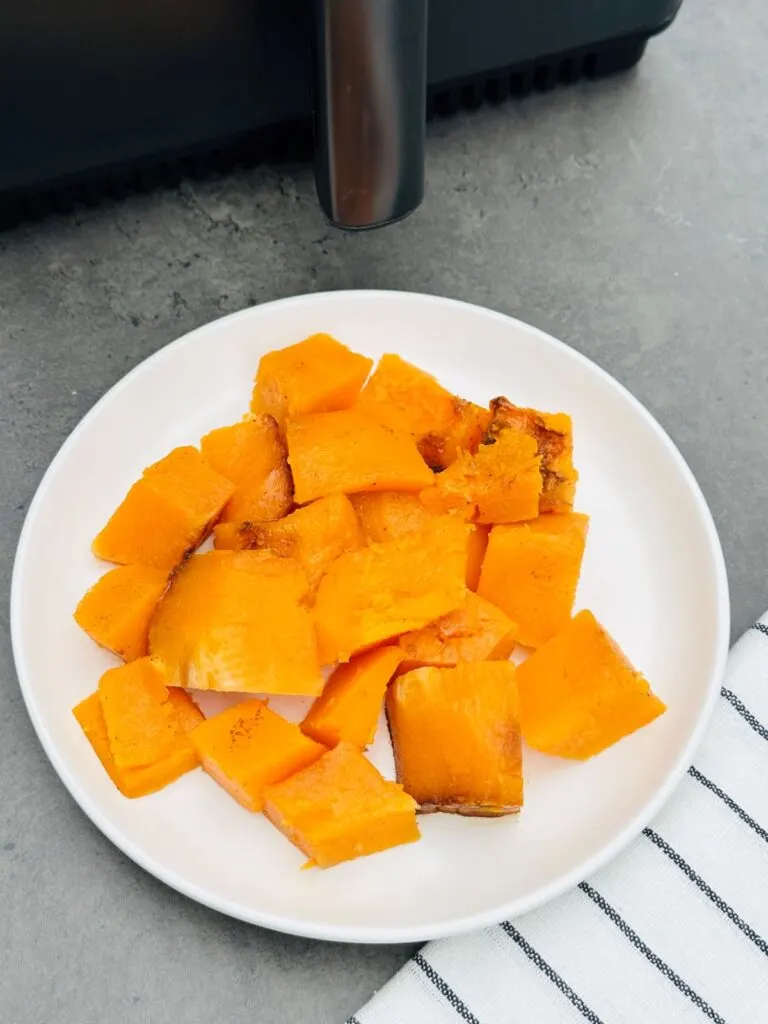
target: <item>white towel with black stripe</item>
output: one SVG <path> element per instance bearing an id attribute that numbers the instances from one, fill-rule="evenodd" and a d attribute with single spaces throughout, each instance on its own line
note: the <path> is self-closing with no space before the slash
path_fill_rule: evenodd
<path id="1" fill-rule="evenodd" d="M 426 946 L 347 1024 L 584 1024 L 696 1024 L 708 1020 L 717 1024 L 768 1024 L 768 612 L 732 649 L 721 697 L 709 731 L 693 766 L 664 810 L 623 855 L 579 887 L 540 910 L 469 936 L 433 942 Z"/>

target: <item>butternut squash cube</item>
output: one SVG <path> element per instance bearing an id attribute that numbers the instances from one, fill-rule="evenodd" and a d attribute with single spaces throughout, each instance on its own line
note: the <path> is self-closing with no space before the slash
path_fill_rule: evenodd
<path id="1" fill-rule="evenodd" d="M 433 516 L 424 506 L 416 493 L 392 491 L 358 493 L 350 496 L 350 500 L 359 518 L 366 541 L 382 543 L 391 540 L 395 540 L 422 529 Z"/>
<path id="2" fill-rule="evenodd" d="M 350 656 L 399 635 L 421 627 L 460 606 L 466 592 L 464 582 L 469 527 L 453 516 L 437 517 L 421 531 L 384 544 L 373 544 L 366 548 L 341 555 L 330 567 L 317 589 L 315 618 L 321 662 L 348 661 Z"/>
<path id="3" fill-rule="evenodd" d="M 386 780 L 353 744 L 342 742 L 307 768 L 266 790 L 263 812 L 283 834 L 309 857 L 314 864 L 322 868 L 417 840 L 419 833 L 415 815 L 416 804 L 397 783 Z"/>
<path id="4" fill-rule="evenodd" d="M 332 493 L 397 490 L 417 492 L 432 483 L 434 476 L 421 457 L 411 437 L 403 432 L 394 430 L 371 419 L 356 410 L 347 410 L 299 417 L 290 420 L 286 432 L 290 464 L 293 476 L 296 503 L 303 504 Z"/>
<path id="5" fill-rule="evenodd" d="M 536 441 L 525 433 L 505 430 L 493 444 L 482 444 L 475 455 L 463 452 L 453 464 L 435 478 L 434 486 L 421 492 L 420 497 L 425 506 L 434 513 L 457 512 L 467 519 L 486 524 L 515 522 L 534 518 L 538 515 L 542 481 Z"/>
<path id="6" fill-rule="evenodd" d="M 203 722 L 191 733 L 191 740 L 197 751 L 204 770 L 246 808 L 255 812 L 261 810 L 265 788 L 284 779 L 310 764 L 325 753 L 325 748 L 303 734 L 297 725 L 288 721 L 270 709 L 266 702 L 251 698 Z"/>
<path id="7" fill-rule="evenodd" d="M 276 421 L 271 415 L 249 416 L 238 423 L 211 431 L 201 439 L 202 456 L 214 470 L 231 481 L 236 489 L 223 511 L 222 518 L 225 522 L 263 521 L 276 520 L 287 514 L 292 504 L 293 486 L 285 446 L 280 436 Z"/>
<path id="8" fill-rule="evenodd" d="M 408 633 L 399 638 L 398 645 L 402 654 L 401 671 L 405 672 L 424 666 L 453 666 L 462 662 L 507 659 L 513 651 L 517 626 L 506 614 L 488 601 L 469 591 L 460 607 L 419 630 Z"/>
<path id="9" fill-rule="evenodd" d="M 233 484 L 208 466 L 196 448 L 188 446 L 174 449 L 163 459 L 147 468 L 138 482 L 133 485 L 104 528 L 93 541 L 92 550 L 97 557 L 120 564 L 142 564 L 170 570 L 204 540 L 235 491 Z"/>
<path id="10" fill-rule="evenodd" d="M 79 603 L 74 614 L 75 621 L 94 641 L 128 662 L 147 654 L 149 624 L 153 613 L 168 584 L 167 571 L 148 566 L 132 565 L 118 567 L 107 572 L 88 591 Z"/>
<path id="11" fill-rule="evenodd" d="M 476 453 L 489 425 L 490 415 L 488 410 L 460 398 L 454 398 L 453 415 L 451 421 L 441 430 L 432 430 L 419 437 L 417 444 L 420 452 L 426 463 L 437 472 L 441 471 L 451 465 L 462 452 Z"/>
<path id="12" fill-rule="evenodd" d="M 304 603 L 309 588 L 304 572 L 295 559 L 281 558 L 268 551 L 212 551 L 189 559 L 176 576 L 152 618 L 149 637 L 151 654 L 163 663 L 171 683 L 203 689 L 317 695 L 323 686 L 312 619 Z"/>
<path id="13" fill-rule="evenodd" d="M 105 672 L 99 681 L 98 688 L 113 757 L 118 768 L 136 767 L 156 762 L 169 753 L 176 740 L 176 724 L 172 706 L 169 702 L 164 673 L 150 658 L 144 657 Z"/>
<path id="14" fill-rule="evenodd" d="M 301 725 L 302 732 L 331 748 L 343 739 L 362 750 L 373 742 L 387 686 L 402 658 L 402 654 L 396 647 L 386 646 L 362 654 L 337 667 L 328 680 L 322 693 L 314 702 Z"/>
<path id="15" fill-rule="evenodd" d="M 570 619 L 577 588 L 588 527 L 588 516 L 578 513 L 547 514 L 524 524 L 494 526 L 491 532 L 477 592 L 502 609 L 518 624 L 517 642 L 532 647 L 539 647 L 562 629 Z"/>
<path id="16" fill-rule="evenodd" d="M 318 333 L 287 347 L 267 353 L 261 358 L 256 375 L 251 405 L 252 413 L 272 415 L 282 429 L 287 419 L 310 413 L 328 412 L 349 408 L 354 402 L 373 364 L 373 360 L 353 352 L 328 334 Z"/>
<path id="17" fill-rule="evenodd" d="M 124 796 L 135 799 L 161 789 L 187 772 L 199 766 L 199 758 L 189 738 L 191 731 L 203 720 L 203 716 L 195 704 L 183 690 L 172 688 L 168 692 L 168 701 L 173 710 L 177 731 L 176 740 L 168 753 L 153 763 L 131 768 L 119 768 L 115 762 L 111 749 L 99 691 L 93 693 L 73 709 L 73 714 L 110 778 Z"/>
<path id="18" fill-rule="evenodd" d="M 214 542 L 217 548 L 235 547 L 241 549 L 268 549 L 278 556 L 295 558 L 304 567 L 310 587 L 314 590 L 330 564 L 343 552 L 361 547 L 365 540 L 359 520 L 349 499 L 344 494 L 333 494 L 298 509 L 278 522 L 266 523 L 242 523 L 234 532 L 227 528 L 232 524 L 221 524 L 214 529 Z"/>
<path id="19" fill-rule="evenodd" d="M 539 505 L 540 513 L 550 512 L 561 513 L 570 511 L 573 505 L 578 474 L 573 465 L 573 435 L 571 418 L 563 413 L 549 413 L 515 406 L 505 398 L 501 397 L 491 401 L 491 419 L 488 429 L 488 437 L 497 439 L 507 430 L 513 430 L 527 434 L 536 441 L 538 454 L 541 460 L 542 488 Z"/>
<path id="20" fill-rule="evenodd" d="M 469 536 L 466 571 L 466 587 L 472 591 L 477 591 L 482 565 L 487 549 L 490 529 L 487 525 L 474 524 Z"/>
<path id="21" fill-rule="evenodd" d="M 519 705 L 514 666 L 509 661 L 487 661 L 459 665 L 452 668 L 422 667 L 398 677 L 388 691 L 386 707 L 395 756 L 398 780 L 417 802 L 422 812 L 441 811 L 480 816 L 497 816 L 518 811 L 523 802 L 523 784 Z"/>
<path id="22" fill-rule="evenodd" d="M 585 761 L 655 719 L 666 710 L 665 704 L 651 692 L 649 683 L 631 664 L 618 646 L 589 610 L 577 614 L 560 633 L 531 655 L 518 669 L 523 737 L 530 746 L 545 753 Z"/>

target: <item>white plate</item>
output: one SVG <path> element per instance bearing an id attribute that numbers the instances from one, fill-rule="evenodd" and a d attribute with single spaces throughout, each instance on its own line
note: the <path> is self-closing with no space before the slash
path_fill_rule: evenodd
<path id="1" fill-rule="evenodd" d="M 22 692 L 42 745 L 67 788 L 96 825 L 137 863 L 178 890 L 227 914 L 274 929 L 326 939 L 368 942 L 416 941 L 470 930 L 532 909 L 566 890 L 612 858 L 656 813 L 686 769 L 714 705 L 727 651 L 730 611 L 722 552 L 705 500 L 682 457 L 650 414 L 614 380 L 582 356 L 530 326 L 485 309 L 437 297 L 388 292 L 338 292 L 283 300 L 244 311 L 198 329 L 145 361 L 109 392 L 80 423 L 52 463 L 29 510 L 18 548 L 12 591 L 13 645 Z M 439 814 L 422 818 L 423 841 L 323 871 L 300 871 L 304 858 L 266 820 L 242 809 L 200 770 L 155 795 L 131 802 L 120 795 L 104 773 L 70 713 L 73 705 L 89 693 L 113 660 L 77 628 L 71 616 L 78 599 L 106 567 L 89 554 L 90 541 L 143 468 L 178 444 L 195 443 L 206 430 L 237 420 L 247 408 L 254 371 L 262 353 L 323 330 L 373 358 L 392 350 L 435 374 L 446 387 L 482 404 L 502 392 L 519 404 L 572 413 L 580 481 L 576 505 L 592 518 L 577 607 L 591 607 L 670 706 L 658 721 L 584 765 L 528 753 L 525 760 L 526 806 L 519 817 L 482 820 Z M 372 757 L 391 773 L 391 759 L 385 727 L 380 729 Z"/>

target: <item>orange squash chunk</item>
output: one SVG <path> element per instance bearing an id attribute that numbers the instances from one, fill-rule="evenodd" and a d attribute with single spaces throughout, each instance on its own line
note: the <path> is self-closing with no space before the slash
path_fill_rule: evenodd
<path id="1" fill-rule="evenodd" d="M 376 369 L 362 390 L 356 408 L 390 427 L 412 434 L 427 464 L 435 470 L 443 469 L 453 461 L 461 450 L 475 451 L 487 427 L 490 413 L 480 407 L 456 397 L 441 386 L 433 376 L 393 354 L 385 354 L 380 360 Z"/>
<path id="2" fill-rule="evenodd" d="M 395 647 L 389 646 L 375 649 L 357 656 L 348 663 L 340 665 L 331 675 L 322 693 L 314 702 L 301 725 L 302 732 L 331 748 L 344 739 L 362 750 L 373 742 L 387 685 L 401 661 L 402 653 Z"/>
<path id="3" fill-rule="evenodd" d="M 469 590 L 477 591 L 482 566 L 488 544 L 490 527 L 479 524 L 474 524 L 470 533 L 468 545 L 466 571 L 466 585 Z"/>
<path id="4" fill-rule="evenodd" d="M 454 517 L 444 516 L 433 519 L 421 531 L 384 544 L 373 544 L 366 548 L 341 555 L 331 566 L 319 585 L 314 608 L 321 662 L 346 661 L 352 655 L 403 633 L 418 629 L 459 606 L 466 592 L 464 582 L 469 527 Z"/>
<path id="5" fill-rule="evenodd" d="M 303 734 L 297 725 L 288 721 L 270 709 L 266 702 L 251 698 L 205 721 L 193 731 L 191 739 L 204 769 L 243 806 L 254 812 L 261 810 L 266 787 L 288 777 L 313 762 L 325 752 L 325 748 Z"/>
<path id="6" fill-rule="evenodd" d="M 397 490 L 417 492 L 432 483 L 433 475 L 422 459 L 411 437 L 377 422 L 354 409 L 295 418 L 288 423 L 286 435 L 297 504 L 303 504 L 332 493 Z"/>
<path id="7" fill-rule="evenodd" d="M 118 566 L 102 576 L 80 601 L 74 614 L 75 621 L 94 641 L 127 661 L 147 655 L 149 623 L 156 606 L 169 583 L 167 571 L 147 566 Z"/>
<path id="8" fill-rule="evenodd" d="M 214 470 L 234 483 L 236 490 L 223 511 L 222 518 L 225 522 L 259 521 L 276 520 L 287 514 L 292 504 L 293 488 L 286 450 L 274 418 L 268 415 L 248 417 L 241 422 L 214 430 L 201 439 L 202 456 Z"/>
<path id="9" fill-rule="evenodd" d="M 397 677 L 387 695 L 387 713 L 393 745 L 398 779 L 424 812 L 438 810 L 470 815 L 491 816 L 513 813 L 523 805 L 523 784 L 519 705 L 514 666 L 509 661 L 487 661 L 460 665 L 453 668 L 421 668 Z"/>
<path id="10" fill-rule="evenodd" d="M 163 671 L 148 656 L 106 671 L 99 680 L 98 689 L 113 758 L 118 768 L 131 768 L 153 763 L 167 755 L 175 744 L 177 730 L 173 708 L 168 699 L 168 691 Z"/>
<path id="11" fill-rule="evenodd" d="M 503 432 L 510 429 L 527 434 L 536 441 L 538 454 L 541 459 L 542 489 L 539 506 L 541 512 L 569 512 L 573 505 L 578 474 L 573 465 L 573 438 L 571 417 L 563 413 L 547 413 L 532 409 L 517 407 L 501 396 L 491 401 L 491 419 L 488 429 L 488 437 L 498 439 Z"/>
<path id="12" fill-rule="evenodd" d="M 183 566 L 157 609 L 150 626 L 150 652 L 164 664 L 171 683 L 197 688 L 233 691 L 317 695 L 323 686 L 312 619 L 304 601 L 309 591 L 306 576 L 295 559 L 281 558 L 267 551 L 214 551 L 193 557 Z"/>
<path id="13" fill-rule="evenodd" d="M 649 683 L 631 664 L 615 642 L 590 612 L 585 610 L 577 614 L 562 631 L 529 657 L 518 669 L 523 737 L 530 746 L 545 753 L 585 761 L 655 719 L 666 710 L 665 704 L 651 692 Z"/>
<path id="14" fill-rule="evenodd" d="M 433 516 L 422 504 L 417 494 L 413 493 L 392 491 L 383 491 L 355 494 L 349 497 L 361 524 L 366 541 L 382 543 L 391 540 L 395 540 L 422 529 Z"/>
<path id="15" fill-rule="evenodd" d="M 415 816 L 416 804 L 397 783 L 385 780 L 359 750 L 350 743 L 341 743 L 299 773 L 265 790 L 264 813 L 281 831 L 319 867 L 326 868 L 344 861 L 378 852 L 420 838 Z"/>
<path id="16" fill-rule="evenodd" d="M 462 453 L 453 464 L 435 478 L 434 486 L 420 493 L 421 502 L 432 512 L 456 512 L 471 520 L 484 524 L 515 522 L 534 518 L 538 515 L 542 481 L 536 441 L 527 434 L 516 431 L 504 431 L 495 443 L 481 445 L 476 454 Z"/>
<path id="17" fill-rule="evenodd" d="M 539 647 L 563 628 L 570 619 L 577 588 L 588 527 L 588 516 L 578 513 L 544 515 L 525 524 L 497 526 L 492 529 L 477 592 L 502 609 L 518 624 L 517 642 L 533 647 Z"/>
<path id="18" fill-rule="evenodd" d="M 207 536 L 233 493 L 234 487 L 230 481 L 210 468 L 196 448 L 188 446 L 175 449 L 163 459 L 147 468 L 138 482 L 133 485 L 104 528 L 93 541 L 92 550 L 97 557 L 120 564 L 142 564 L 164 569 L 172 569 Z"/>
<path id="19" fill-rule="evenodd" d="M 453 666 L 463 662 L 507 659 L 512 652 L 515 642 L 516 626 L 502 610 L 470 591 L 458 608 L 421 629 L 401 636 L 397 642 L 402 654 L 401 672 L 425 666 Z"/>
<path id="20" fill-rule="evenodd" d="M 268 549 L 278 556 L 296 558 L 305 570 L 310 587 L 314 589 L 330 564 L 342 553 L 363 546 L 364 538 L 359 520 L 349 499 L 344 494 L 333 494 L 298 509 L 278 522 L 266 523 L 242 523 L 233 531 L 229 529 L 231 524 L 221 524 L 214 530 L 214 543 L 217 548 Z"/>
<path id="21" fill-rule="evenodd" d="M 161 789 L 187 772 L 199 766 L 199 759 L 188 735 L 203 719 L 201 712 L 184 691 L 172 688 L 168 692 L 168 702 L 173 710 L 176 727 L 176 739 L 169 752 L 154 763 L 132 768 L 119 768 L 115 762 L 111 749 L 99 691 L 95 692 L 75 707 L 72 712 L 110 778 L 123 795 L 130 798 L 144 796 Z"/>
<path id="22" fill-rule="evenodd" d="M 328 334 L 319 333 L 311 336 L 296 344 L 267 353 L 261 358 L 256 375 L 251 405 L 252 413 L 273 415 L 281 429 L 289 418 L 310 413 L 334 411 L 349 408 L 354 402 L 373 364 L 373 360 L 353 352 Z"/>

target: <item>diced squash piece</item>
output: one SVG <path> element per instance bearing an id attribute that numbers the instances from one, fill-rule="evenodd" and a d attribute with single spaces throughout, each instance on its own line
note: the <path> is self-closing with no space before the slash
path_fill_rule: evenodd
<path id="1" fill-rule="evenodd" d="M 103 673 L 98 688 L 113 758 L 118 768 L 138 767 L 156 762 L 168 754 L 175 743 L 177 732 L 174 711 L 168 699 L 168 692 L 163 671 L 147 656 Z"/>
<path id="2" fill-rule="evenodd" d="M 469 527 L 454 516 L 434 517 L 421 531 L 384 544 L 373 544 L 366 548 L 341 555 L 330 567 L 319 586 L 315 606 L 315 617 L 321 662 L 347 661 L 351 655 L 401 634 L 421 627 L 458 607 L 464 598 L 466 557 Z"/>
<path id="3" fill-rule="evenodd" d="M 477 591 L 482 566 L 488 544 L 490 529 L 487 525 L 474 524 L 469 536 L 466 570 L 466 585 L 469 590 Z"/>
<path id="4" fill-rule="evenodd" d="M 366 414 L 395 429 L 409 433 L 413 436 L 424 459 L 431 468 L 437 471 L 451 464 L 461 450 L 475 451 L 487 428 L 489 417 L 487 410 L 456 397 L 440 385 L 433 376 L 393 354 L 384 354 L 360 395 L 356 407 Z"/>
<path id="5" fill-rule="evenodd" d="M 532 519 L 538 515 L 542 480 L 536 441 L 527 434 L 516 431 L 504 431 L 494 443 L 481 445 L 476 454 L 462 453 L 453 464 L 435 478 L 434 486 L 421 492 L 420 498 L 429 510 L 436 513 L 457 512 L 469 520 L 476 520 L 482 524 L 506 523 Z"/>
<path id="6" fill-rule="evenodd" d="M 416 804 L 397 783 L 386 780 L 354 745 L 343 741 L 307 768 L 266 790 L 263 813 L 319 867 L 326 868 L 344 861 L 378 852 L 420 838 L 415 816 Z"/>
<path id="7" fill-rule="evenodd" d="M 311 413 L 335 411 L 352 407 L 374 361 L 352 351 L 329 335 L 320 333 L 311 336 L 298 343 L 262 355 L 257 371 L 251 406 L 252 413 L 272 415 L 281 428 L 289 418 Z"/>
<path id="8" fill-rule="evenodd" d="M 477 592 L 502 609 L 518 624 L 517 642 L 532 647 L 539 647 L 562 629 L 570 619 L 575 598 L 587 534 L 588 516 L 578 513 L 544 515 L 528 523 L 496 526 L 492 529 Z"/>
<path id="9" fill-rule="evenodd" d="M 268 551 L 212 551 L 189 559 L 176 576 L 153 616 L 149 637 L 151 654 L 164 663 L 171 684 L 213 689 L 317 695 L 323 687 L 312 620 L 304 602 L 309 590 L 304 571 L 295 559 L 279 557 Z"/>
<path id="10" fill-rule="evenodd" d="M 252 546 L 250 542 L 254 523 L 247 522 L 220 522 L 213 529 L 213 542 L 215 550 L 249 550 Z"/>
<path id="11" fill-rule="evenodd" d="M 397 490 L 416 492 L 432 484 L 433 474 L 421 457 L 411 437 L 377 422 L 354 409 L 299 417 L 290 420 L 286 432 L 290 464 L 293 476 L 296 503 L 303 504 L 332 493 Z"/>
<path id="12" fill-rule="evenodd" d="M 523 737 L 530 746 L 545 753 L 585 761 L 655 719 L 666 710 L 665 704 L 651 692 L 649 683 L 630 663 L 618 646 L 589 610 L 577 614 L 560 633 L 531 655 L 518 669 Z"/>
<path id="13" fill-rule="evenodd" d="M 94 641 L 127 661 L 147 655 L 149 624 L 153 613 L 168 584 L 168 572 L 148 566 L 132 565 L 118 567 L 107 572 L 88 591 L 79 603 L 74 614 L 75 621 Z"/>
<path id="14" fill-rule="evenodd" d="M 463 662 L 507 659 L 512 652 L 515 643 L 516 625 L 505 613 L 485 599 L 469 591 L 460 607 L 419 630 L 405 634 L 399 638 L 398 645 L 402 654 L 401 673 L 425 666 L 453 666 Z"/>
<path id="15" fill-rule="evenodd" d="M 93 693 L 73 709 L 74 715 L 110 778 L 123 795 L 130 798 L 140 797 L 159 790 L 199 765 L 199 758 L 189 739 L 189 733 L 203 720 L 203 716 L 195 704 L 183 690 L 169 689 L 168 701 L 174 711 L 177 728 L 176 741 L 167 754 L 153 763 L 139 767 L 119 769 L 112 754 L 99 692 Z"/>
<path id="16" fill-rule="evenodd" d="M 469 815 L 494 816 L 516 812 L 523 804 L 523 784 L 518 692 L 515 680 L 515 667 L 507 660 L 463 664 L 453 668 L 420 668 L 398 677 L 388 691 L 386 707 L 395 756 L 398 779 L 423 811 L 446 811 Z"/>
<path id="17" fill-rule="evenodd" d="M 358 518 L 349 499 L 344 494 L 333 494 L 298 509 L 278 522 L 266 523 L 241 523 L 234 533 L 226 528 L 231 524 L 221 524 L 214 530 L 214 541 L 217 548 L 231 547 L 241 549 L 268 549 L 278 556 L 296 558 L 305 570 L 310 587 L 314 589 L 330 564 L 342 553 L 362 546 L 365 538 Z"/>
<path id="18" fill-rule="evenodd" d="M 536 441 L 538 454 L 541 459 L 542 489 L 539 505 L 541 513 L 554 512 L 559 513 L 571 511 L 573 505 L 578 474 L 573 465 L 573 437 L 571 417 L 563 413 L 547 413 L 532 409 L 517 407 L 501 396 L 491 401 L 491 419 L 488 429 L 488 439 L 499 438 L 503 432 L 510 429 L 527 434 Z"/>
<path id="19" fill-rule="evenodd" d="M 422 529 L 433 516 L 422 504 L 417 494 L 393 491 L 384 491 L 355 494 L 350 496 L 350 500 L 358 516 L 367 542 L 384 542 L 397 539 Z"/>
<path id="20" fill-rule="evenodd" d="M 385 691 L 401 660 L 402 654 L 395 646 L 384 646 L 362 654 L 337 667 L 330 677 L 321 695 L 315 700 L 301 725 L 302 732 L 331 748 L 344 739 L 362 750 L 373 742 L 379 715 L 383 706 Z"/>
<path id="21" fill-rule="evenodd" d="M 303 734 L 297 725 L 288 721 L 270 709 L 265 701 L 249 699 L 205 721 L 193 731 L 191 739 L 205 771 L 246 808 L 255 812 L 261 810 L 266 787 L 284 779 L 310 764 L 325 753 L 325 748 Z"/>
<path id="22" fill-rule="evenodd" d="M 237 489 L 221 514 L 224 522 L 262 521 L 275 520 L 287 514 L 292 504 L 293 486 L 287 459 L 287 452 L 274 418 L 269 415 L 249 416 L 239 423 L 213 430 L 201 439 L 201 450 L 203 457 L 214 470 L 231 481 Z"/>
<path id="23" fill-rule="evenodd" d="M 172 569 L 206 537 L 234 492 L 233 484 L 208 466 L 196 448 L 189 446 L 175 449 L 164 458 L 146 469 L 138 482 L 133 485 L 104 528 L 93 541 L 92 550 L 97 557 L 114 563 L 148 565 L 163 569 Z"/>

